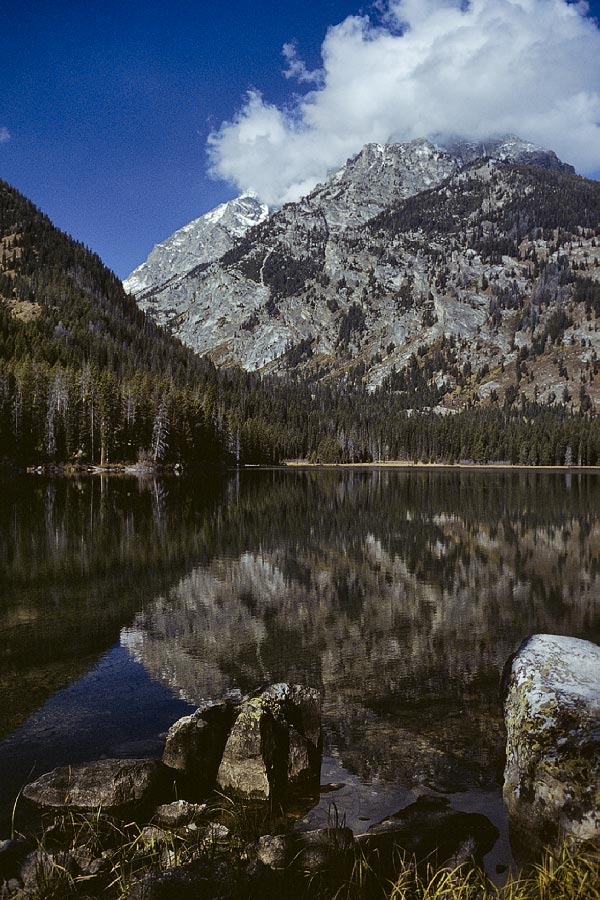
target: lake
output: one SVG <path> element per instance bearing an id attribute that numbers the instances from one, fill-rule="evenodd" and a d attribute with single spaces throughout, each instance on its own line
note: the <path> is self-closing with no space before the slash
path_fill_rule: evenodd
<path id="1" fill-rule="evenodd" d="M 110 477 L 60 478 L 22 476 L 0 482 L 0 810 L 3 832 L 20 785 L 56 765 L 108 756 L 160 755 L 167 727 L 203 700 L 244 693 L 268 682 L 284 680 L 317 686 L 323 693 L 324 758 L 321 801 L 298 824 L 302 829 L 324 824 L 335 813 L 359 831 L 426 793 L 446 796 L 453 808 L 486 813 L 502 832 L 487 865 L 510 864 L 507 826 L 501 799 L 504 738 L 498 685 L 504 661 L 534 631 L 566 634 L 598 641 L 600 634 L 600 479 L 597 475 L 514 471 L 293 469 L 241 471 L 217 483 L 212 479 Z"/>

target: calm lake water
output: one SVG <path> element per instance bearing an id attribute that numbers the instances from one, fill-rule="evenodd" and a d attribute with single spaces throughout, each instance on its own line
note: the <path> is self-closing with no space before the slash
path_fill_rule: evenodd
<path id="1" fill-rule="evenodd" d="M 502 833 L 490 859 L 496 865 L 510 861 L 501 795 L 504 737 L 498 687 L 502 665 L 526 635 L 536 631 L 566 634 L 598 641 L 600 634 L 600 477 L 588 474 L 377 470 L 254 470 L 235 474 L 216 487 L 198 480 L 91 477 L 79 480 L 24 477 L 0 483 L 0 809 L 4 823 L 20 785 L 56 765 L 106 756 L 159 755 L 168 725 L 200 702 L 279 680 L 310 683 L 323 691 L 325 750 L 322 800 L 299 824 L 307 828 L 326 823 L 332 801 L 351 827 L 360 831 L 424 793 L 444 794 L 454 808 L 485 812 Z"/>

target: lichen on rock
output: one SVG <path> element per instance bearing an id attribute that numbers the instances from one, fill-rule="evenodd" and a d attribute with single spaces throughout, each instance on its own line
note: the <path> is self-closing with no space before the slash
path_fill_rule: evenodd
<path id="1" fill-rule="evenodd" d="M 319 692 L 303 686 L 280 683 L 269 687 L 243 703 L 226 744 L 217 777 L 217 783 L 221 789 L 249 798 L 262 799 L 282 798 L 288 790 L 300 787 L 318 786 L 321 761 L 321 702 Z"/>
<path id="2" fill-rule="evenodd" d="M 538 634 L 528 638 L 506 665 L 504 676 L 504 710 L 507 733 L 507 750 L 503 794 L 511 819 L 512 832 L 518 844 L 526 843 L 532 852 L 544 843 L 558 847 L 562 840 L 576 844 L 591 843 L 600 844 L 600 647 L 590 642 L 569 637 Z"/>

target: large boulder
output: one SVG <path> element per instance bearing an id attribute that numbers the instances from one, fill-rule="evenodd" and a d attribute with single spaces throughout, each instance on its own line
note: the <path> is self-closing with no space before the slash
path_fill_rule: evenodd
<path id="1" fill-rule="evenodd" d="M 321 726 L 321 708 L 322 704 L 320 692 L 316 689 L 302 685 L 290 685 L 286 683 L 278 683 L 267 687 L 261 695 L 265 698 L 273 699 L 280 708 L 287 723 L 295 728 L 315 749 L 319 749 L 322 743 Z"/>
<path id="2" fill-rule="evenodd" d="M 589 842 L 600 844 L 600 647 L 587 641 L 561 636 L 537 634 L 528 638 L 506 664 L 503 677 L 504 713 L 507 732 L 507 746 L 503 795 L 511 820 L 511 832 L 517 848 L 527 847 L 534 854 L 543 846 L 558 847 L 562 841 L 578 844 Z"/>
<path id="3" fill-rule="evenodd" d="M 88 810 L 100 808 L 112 814 L 125 813 L 136 807 L 157 799 L 168 792 L 168 779 L 166 771 L 160 761 L 152 759 L 105 759 L 75 766 L 58 767 L 24 787 L 23 796 L 40 807 L 57 809 Z"/>
<path id="4" fill-rule="evenodd" d="M 263 702 L 262 695 L 243 704 L 227 741 L 218 771 L 217 782 L 221 789 L 249 798 L 268 799 L 282 790 L 285 773 L 283 766 L 287 766 L 286 735 L 284 722 L 278 720 L 279 709 Z"/>
<path id="5" fill-rule="evenodd" d="M 202 796 L 214 788 L 215 781 L 225 746 L 237 713 L 237 707 L 231 702 L 205 703 L 193 713 L 178 720 L 170 729 L 167 735 L 163 759 L 165 765 L 175 770 L 184 780 L 193 795 Z"/>
<path id="6" fill-rule="evenodd" d="M 314 688 L 284 684 L 275 684 L 243 703 L 225 746 L 217 776 L 217 783 L 221 789 L 244 797 L 259 799 L 282 798 L 288 790 L 318 788 L 322 753 L 320 694 Z"/>

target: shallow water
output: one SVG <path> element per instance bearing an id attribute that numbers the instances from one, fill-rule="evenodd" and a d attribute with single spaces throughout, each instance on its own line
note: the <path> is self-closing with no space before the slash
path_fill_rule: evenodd
<path id="1" fill-rule="evenodd" d="M 318 686 L 324 694 L 324 788 L 319 804 L 298 823 L 301 828 L 315 827 L 337 814 L 358 832 L 427 792 L 446 796 L 454 808 L 486 813 L 502 832 L 487 866 L 510 863 L 507 826 L 501 800 L 504 735 L 498 689 L 502 665 L 524 637 L 537 630 L 598 640 L 600 629 L 600 477 L 590 474 L 372 470 L 255 470 L 234 474 L 221 485 L 179 479 L 89 478 L 79 480 L 24 477 L 0 484 L 0 806 L 4 819 L 21 784 L 55 765 L 105 756 L 159 755 L 167 726 L 201 701 L 283 679 Z"/>

